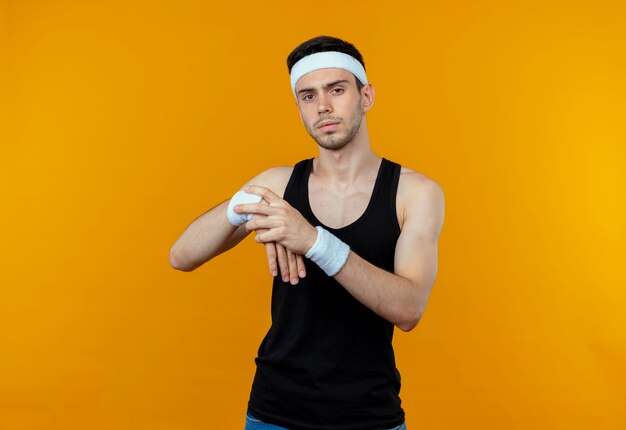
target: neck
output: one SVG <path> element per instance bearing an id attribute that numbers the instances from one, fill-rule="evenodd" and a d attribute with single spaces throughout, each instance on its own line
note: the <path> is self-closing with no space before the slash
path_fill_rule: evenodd
<path id="1" fill-rule="evenodd" d="M 313 173 L 321 179 L 330 183 L 340 185 L 343 187 L 349 187 L 353 184 L 365 180 L 371 180 L 373 175 L 376 175 L 380 162 L 381 158 L 372 151 L 365 122 L 364 120 L 362 126 L 352 141 L 339 150 L 328 150 L 318 145 L 319 153 L 317 158 L 313 160 Z"/>

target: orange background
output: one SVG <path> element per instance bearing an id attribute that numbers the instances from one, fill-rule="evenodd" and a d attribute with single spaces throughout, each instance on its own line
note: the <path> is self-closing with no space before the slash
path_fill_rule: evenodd
<path id="1" fill-rule="evenodd" d="M 361 49 L 377 99 L 367 118 L 374 152 L 434 178 L 445 191 L 446 213 L 439 249 L 439 273 L 423 320 L 410 334 L 396 330 L 395 344 L 408 429 L 626 429 L 626 68 L 626 8 L 622 1 L 258 2 L 144 1 L 2 1 L 0 5 L 0 186 L 2 191 L 0 271 L 0 429 L 242 429 L 257 348 L 269 325 L 270 280 L 262 248 L 251 239 L 189 274 L 169 267 L 169 249 L 188 224 L 262 170 L 317 155 L 316 145 L 303 128 L 290 90 L 285 58 L 298 43 L 322 33 L 344 38 Z"/>

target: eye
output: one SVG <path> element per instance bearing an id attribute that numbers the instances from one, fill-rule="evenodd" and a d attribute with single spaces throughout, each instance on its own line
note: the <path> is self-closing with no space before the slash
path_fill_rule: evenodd
<path id="1" fill-rule="evenodd" d="M 342 92 L 345 90 L 342 88 L 336 88 L 332 90 L 334 91 L 332 92 L 338 91 Z"/>
<path id="2" fill-rule="evenodd" d="M 304 95 L 302 98 L 303 101 L 310 101 L 312 99 L 312 95 L 310 94 L 306 94 L 308 95 Z"/>

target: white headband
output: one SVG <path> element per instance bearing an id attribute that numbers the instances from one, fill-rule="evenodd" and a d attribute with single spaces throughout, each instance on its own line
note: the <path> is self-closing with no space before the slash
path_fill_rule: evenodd
<path id="1" fill-rule="evenodd" d="M 327 68 L 339 68 L 353 73 L 363 85 L 367 85 L 367 80 L 364 68 L 358 60 L 347 54 L 335 51 L 329 51 L 325 52 L 320 52 L 306 56 L 295 63 L 291 70 L 290 78 L 293 94 L 297 97 L 295 89 L 297 81 L 304 75 L 315 70 Z"/>

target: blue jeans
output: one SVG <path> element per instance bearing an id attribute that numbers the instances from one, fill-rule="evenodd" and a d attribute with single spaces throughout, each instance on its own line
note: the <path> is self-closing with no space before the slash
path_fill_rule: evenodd
<path id="1" fill-rule="evenodd" d="M 254 417 L 248 412 L 246 414 L 246 425 L 244 430 L 290 430 L 276 425 L 266 423 Z M 406 430 L 406 423 L 401 424 L 401 425 L 389 430 Z"/>

